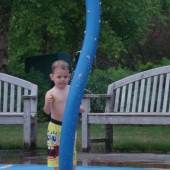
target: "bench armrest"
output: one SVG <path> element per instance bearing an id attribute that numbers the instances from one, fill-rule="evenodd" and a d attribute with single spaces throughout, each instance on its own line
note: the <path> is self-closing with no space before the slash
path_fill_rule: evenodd
<path id="1" fill-rule="evenodd" d="M 36 99 L 37 95 L 23 95 L 22 98 L 25 99 Z"/>
<path id="2" fill-rule="evenodd" d="M 112 108 L 112 95 L 108 94 L 84 94 L 83 97 L 83 105 L 86 109 L 85 114 L 82 115 L 84 115 L 88 113 L 90 113 L 90 102 L 91 98 L 104 98 L 106 99 L 106 103 L 105 112 L 111 112 Z"/>
<path id="3" fill-rule="evenodd" d="M 36 107 L 37 103 L 37 95 L 23 95 L 22 97 L 25 101 L 25 99 L 28 100 L 26 99 L 31 100 L 31 114 L 30 112 L 31 116 L 31 117 L 35 117 L 36 115 L 37 109 L 37 105 Z M 33 99 L 33 100 L 32 101 L 32 99 Z"/>
<path id="4" fill-rule="evenodd" d="M 85 94 L 84 93 L 83 98 L 111 98 L 112 95 L 106 94 Z"/>

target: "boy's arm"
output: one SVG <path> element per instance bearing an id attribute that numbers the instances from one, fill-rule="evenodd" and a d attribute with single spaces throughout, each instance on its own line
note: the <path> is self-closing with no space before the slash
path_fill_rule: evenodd
<path id="1" fill-rule="evenodd" d="M 44 109 L 43 109 L 46 114 L 50 114 L 51 112 L 51 105 L 53 101 L 53 96 L 48 94 L 48 92 L 45 97 L 45 102 Z"/>

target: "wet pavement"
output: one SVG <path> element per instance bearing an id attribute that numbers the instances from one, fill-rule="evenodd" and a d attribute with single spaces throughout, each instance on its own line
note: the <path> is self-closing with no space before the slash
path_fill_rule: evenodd
<path id="1" fill-rule="evenodd" d="M 158 154 L 140 153 L 131 153 L 133 154 L 125 153 L 121 153 L 103 154 L 95 154 L 79 153 L 78 156 L 78 160 L 79 158 L 82 162 L 82 165 L 94 165 L 110 166 L 127 167 L 131 167 L 150 168 L 157 168 L 170 169 L 170 154 Z"/>
<path id="2" fill-rule="evenodd" d="M 129 167 L 148 168 L 149 168 L 170 169 L 170 154 L 160 154 L 140 153 L 117 153 L 105 154 L 85 153 L 78 153 L 77 156 L 77 165 L 80 166 L 93 166 L 114 167 Z M 42 151 L 40 150 L 32 152 L 14 151 L 12 151 L 0 150 L 0 164 L 31 164 L 46 165 L 46 151 Z"/>

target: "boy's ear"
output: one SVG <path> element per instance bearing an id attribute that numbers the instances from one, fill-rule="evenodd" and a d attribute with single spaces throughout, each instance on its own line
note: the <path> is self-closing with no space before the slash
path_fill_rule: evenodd
<path id="1" fill-rule="evenodd" d="M 51 80 L 53 81 L 53 74 L 51 74 L 49 75 Z"/>

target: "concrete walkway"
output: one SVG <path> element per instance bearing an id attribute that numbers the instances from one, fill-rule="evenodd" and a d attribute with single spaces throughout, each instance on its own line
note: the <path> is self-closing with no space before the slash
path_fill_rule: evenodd
<path id="1" fill-rule="evenodd" d="M 77 155 L 77 159 L 80 164 L 77 165 L 77 170 L 129 170 L 151 170 L 150 168 L 155 169 L 156 167 L 156 170 L 170 169 L 170 154 L 153 154 L 139 153 L 141 154 L 133 153 L 129 154 L 121 153 L 104 154 L 84 153 L 78 153 Z M 24 162 L 23 164 L 0 164 L 0 169 L 11 170 L 31 170 L 29 169 L 36 170 L 40 169 L 43 170 L 49 170 L 52 168 L 48 168 L 46 164 L 46 156 L 39 156 L 41 157 L 35 156 L 37 157 L 28 157 L 24 158 L 29 162 Z M 43 165 L 38 165 L 30 162 L 27 160 L 34 160 L 36 159 L 40 161 L 41 159 Z"/>
<path id="2" fill-rule="evenodd" d="M 82 160 L 85 159 L 91 160 L 94 159 L 108 160 L 117 161 L 125 162 L 130 161 L 142 161 L 159 162 L 168 162 L 170 165 L 170 154 L 157 154 L 141 153 L 112 153 L 106 154 L 86 153 L 78 153 L 77 156 L 77 158 Z"/>
<path id="3" fill-rule="evenodd" d="M 156 167 L 158 168 L 165 167 L 168 169 L 170 169 L 170 154 L 158 154 L 140 153 L 121 153 L 103 154 L 84 153 L 78 153 L 77 158 L 77 159 L 82 161 L 82 165 L 86 166 L 92 164 L 92 162 L 96 162 L 96 164 L 100 164 L 101 162 L 106 163 L 106 162 L 111 165 L 113 166 L 116 165 L 126 165 L 140 167 Z"/>

